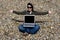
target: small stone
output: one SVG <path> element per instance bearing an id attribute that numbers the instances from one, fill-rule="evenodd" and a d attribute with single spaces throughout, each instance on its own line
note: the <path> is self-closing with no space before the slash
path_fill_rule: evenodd
<path id="1" fill-rule="evenodd" d="M 11 39 L 14 40 L 16 39 Z"/>

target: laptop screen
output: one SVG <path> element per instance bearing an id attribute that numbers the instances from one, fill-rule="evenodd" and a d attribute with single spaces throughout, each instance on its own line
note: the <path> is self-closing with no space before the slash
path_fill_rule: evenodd
<path id="1" fill-rule="evenodd" d="M 25 16 L 25 23 L 34 23 L 34 16 Z"/>

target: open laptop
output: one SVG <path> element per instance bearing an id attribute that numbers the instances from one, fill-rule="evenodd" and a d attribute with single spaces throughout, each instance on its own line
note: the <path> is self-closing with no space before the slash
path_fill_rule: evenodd
<path id="1" fill-rule="evenodd" d="M 35 15 L 25 15 L 24 18 L 24 22 L 23 26 L 26 27 L 34 27 L 35 25 Z"/>

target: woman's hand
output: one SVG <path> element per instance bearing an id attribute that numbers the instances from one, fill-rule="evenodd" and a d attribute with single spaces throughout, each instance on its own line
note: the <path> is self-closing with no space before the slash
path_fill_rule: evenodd
<path id="1" fill-rule="evenodd" d="M 49 9 L 48 13 L 51 14 L 52 13 Z"/>
<path id="2" fill-rule="evenodd" d="M 10 10 L 11 13 L 13 13 L 13 10 Z"/>

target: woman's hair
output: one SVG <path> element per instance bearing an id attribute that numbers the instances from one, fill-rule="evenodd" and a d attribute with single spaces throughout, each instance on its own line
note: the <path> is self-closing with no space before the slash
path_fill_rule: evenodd
<path id="1" fill-rule="evenodd" d="M 28 3 L 27 5 L 27 9 L 29 4 L 30 5 L 32 9 L 32 12 L 33 10 L 34 12 L 32 3 Z"/>

